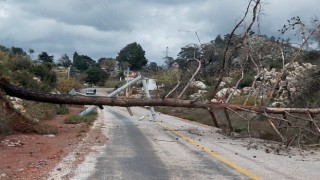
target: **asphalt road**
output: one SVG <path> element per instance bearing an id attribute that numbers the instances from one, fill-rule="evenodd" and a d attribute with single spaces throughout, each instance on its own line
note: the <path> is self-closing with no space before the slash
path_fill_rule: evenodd
<path id="1" fill-rule="evenodd" d="M 50 174 L 49 179 L 64 179 L 71 176 L 75 180 L 114 179 L 147 180 L 160 179 L 172 179 L 176 180 L 201 179 L 281 179 L 281 180 L 302 179 L 317 180 L 320 176 L 319 168 L 320 166 L 320 152 L 312 149 L 307 151 L 294 148 L 279 150 L 282 149 L 280 143 L 249 138 L 245 139 L 241 138 L 231 138 L 220 134 L 218 129 L 167 115 L 163 114 L 157 114 L 157 122 L 153 122 L 150 113 L 147 109 L 139 107 L 131 107 L 134 116 L 129 116 L 126 108 L 105 106 L 103 110 L 99 110 L 99 115 L 95 125 L 103 124 L 102 133 L 109 139 L 104 146 L 92 147 L 93 152 L 86 156 L 84 161 L 73 168 L 72 162 L 76 161 L 77 148 L 60 162 L 55 169 L 62 169 L 59 171 L 53 170 Z M 97 95 L 104 95 L 107 89 L 97 88 Z"/>
<path id="2" fill-rule="evenodd" d="M 189 144 L 188 142 L 183 140 L 169 130 L 163 127 L 157 122 L 151 122 L 147 114 L 149 112 L 141 108 L 135 109 L 135 111 L 139 110 L 145 117 L 134 118 L 129 116 L 124 108 L 118 108 L 106 107 L 101 114 L 104 118 L 104 122 L 106 127 L 104 131 L 109 140 L 101 155 L 97 160 L 94 171 L 87 179 L 135 179 L 139 180 L 164 179 L 249 179 L 247 177 L 216 159 Z"/>

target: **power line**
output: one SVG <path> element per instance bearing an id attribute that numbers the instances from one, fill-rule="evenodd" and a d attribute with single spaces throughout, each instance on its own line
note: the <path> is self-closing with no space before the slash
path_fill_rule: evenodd
<path id="1" fill-rule="evenodd" d="M 114 14 L 117 14 L 102 1 L 100 0 L 95 0 L 95 2 L 97 2 L 100 6 L 101 7 L 114 19 L 116 20 L 112 21 L 116 23 L 119 25 L 124 27 L 130 31 L 135 39 L 143 41 L 143 39 L 140 35 L 140 34 L 137 33 L 132 30 L 127 24 L 128 23 L 125 23 L 123 19 L 116 15 Z M 97 13 L 101 16 L 103 17 L 98 11 Z M 127 33 L 130 35 L 130 34 L 128 31 Z M 103 19 L 105 19 L 104 17 Z"/>

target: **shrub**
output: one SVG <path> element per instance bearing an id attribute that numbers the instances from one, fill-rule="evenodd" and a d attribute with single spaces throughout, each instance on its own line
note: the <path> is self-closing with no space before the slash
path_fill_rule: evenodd
<path id="1" fill-rule="evenodd" d="M 46 103 L 42 103 L 30 101 L 24 101 L 24 106 L 25 108 L 32 118 L 37 118 L 35 119 L 42 120 L 49 119 L 55 116 L 55 115 L 68 113 L 69 111 L 67 107 L 67 105 L 61 105 Z"/>
<path id="2" fill-rule="evenodd" d="M 12 133 L 12 129 L 9 124 L 9 122 L 6 118 L 2 116 L 1 111 L 0 114 L 0 134 L 3 135 L 11 134 Z"/>
<path id="3" fill-rule="evenodd" d="M 283 61 L 281 59 L 278 59 L 270 61 L 269 65 L 269 69 L 276 68 L 274 69 L 278 70 L 282 69 L 283 65 Z"/>
<path id="4" fill-rule="evenodd" d="M 233 97 L 230 101 L 231 104 L 244 105 L 242 104 L 246 101 L 247 97 L 243 96 L 235 96 L 237 97 Z M 255 97 L 249 97 L 247 102 L 246 105 L 249 106 L 255 106 L 255 104 L 258 106 L 262 105 L 261 104 L 261 99 L 256 99 L 255 101 Z"/>
<path id="5" fill-rule="evenodd" d="M 59 79 L 57 83 L 57 88 L 59 92 L 67 94 L 65 93 L 68 93 L 73 87 L 74 89 L 74 84 L 72 80 L 73 79 Z"/>
<path id="6" fill-rule="evenodd" d="M 243 87 L 247 87 L 252 85 L 254 78 L 254 76 L 248 73 L 245 73 L 243 78 L 239 84 L 239 87 L 238 88 L 242 89 Z"/>
<path id="7" fill-rule="evenodd" d="M 88 125 L 90 125 L 95 121 L 97 114 L 96 110 L 91 112 L 83 116 L 82 117 L 78 115 L 74 115 L 67 117 L 64 121 L 64 123 L 69 124 L 75 124 L 84 123 Z"/>

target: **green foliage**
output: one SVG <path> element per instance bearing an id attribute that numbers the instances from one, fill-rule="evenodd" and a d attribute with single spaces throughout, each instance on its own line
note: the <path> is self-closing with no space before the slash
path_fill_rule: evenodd
<path id="1" fill-rule="evenodd" d="M 107 80 L 107 76 L 106 72 L 103 71 L 99 65 L 94 65 L 96 66 L 91 66 L 86 72 L 87 76 L 86 78 L 86 82 L 90 83 L 91 84 L 95 84 L 104 85 L 105 81 Z"/>
<path id="2" fill-rule="evenodd" d="M 6 135 L 11 134 L 13 130 L 12 129 L 10 126 L 10 122 L 5 117 L 1 116 L 0 117 L 0 135 Z"/>
<path id="3" fill-rule="evenodd" d="M 200 47 L 195 45 L 196 44 L 191 44 L 181 48 L 180 52 L 179 52 L 175 61 L 178 64 L 180 68 L 183 68 L 187 66 L 187 60 L 195 58 L 200 59 L 201 51 Z"/>
<path id="4" fill-rule="evenodd" d="M 215 45 L 221 46 L 224 45 L 224 40 L 222 39 L 220 34 L 218 35 L 217 36 L 214 41 Z"/>
<path id="5" fill-rule="evenodd" d="M 95 61 L 88 56 L 86 55 L 80 55 L 76 52 L 74 52 L 73 57 L 73 65 L 77 70 L 81 71 L 85 71 L 92 65 L 96 63 Z"/>
<path id="6" fill-rule="evenodd" d="M 24 70 L 29 69 L 31 68 L 32 64 L 32 63 L 29 59 L 19 56 L 13 59 L 7 64 L 9 69 L 12 71 Z"/>
<path id="7" fill-rule="evenodd" d="M 199 59 L 200 57 L 200 47 L 194 44 L 189 44 L 191 45 L 188 45 L 184 47 L 183 46 L 177 56 L 177 60 L 182 59 L 184 60 L 193 59 L 194 57 Z"/>
<path id="8" fill-rule="evenodd" d="M 101 66 L 99 67 L 103 67 L 107 72 L 109 74 L 114 70 L 117 65 L 117 63 L 116 59 L 112 58 L 101 58 L 98 60 L 98 64 Z"/>
<path id="9" fill-rule="evenodd" d="M 64 123 L 69 124 L 75 124 L 84 123 L 88 125 L 90 125 L 95 121 L 97 114 L 97 112 L 95 111 L 93 111 L 84 116 L 74 115 L 70 116 L 65 119 Z"/>
<path id="10" fill-rule="evenodd" d="M 318 64 L 319 66 L 320 62 L 320 51 L 314 50 L 306 52 L 303 56 L 303 61 L 305 62 L 309 62 L 313 64 Z"/>
<path id="11" fill-rule="evenodd" d="M 70 79 L 60 78 L 59 80 L 58 78 L 57 87 L 57 88 L 60 93 L 67 94 L 73 87 L 74 89 L 74 84 L 75 84 L 73 80 L 74 79 Z"/>
<path id="12" fill-rule="evenodd" d="M 252 85 L 254 78 L 254 76 L 250 73 L 245 73 L 242 80 L 240 81 L 239 86 L 240 89 L 244 87 L 248 87 Z"/>
<path id="13" fill-rule="evenodd" d="M 39 120 L 44 120 L 49 119 L 57 115 L 61 114 L 65 114 L 69 112 L 67 105 L 60 105 L 56 104 L 44 103 L 29 101 L 24 101 L 24 104 L 23 104 L 25 108 L 32 118 L 35 118 Z"/>
<path id="14" fill-rule="evenodd" d="M 297 107 L 306 108 L 304 107 L 313 108 L 318 108 L 320 105 L 320 88 L 319 90 L 320 81 L 319 76 L 320 78 L 320 71 L 317 72 L 312 74 L 311 74 L 309 78 L 304 81 L 301 82 L 302 89 L 302 93 L 293 98 L 293 101 L 291 105 L 293 105 L 293 107 Z"/>
<path id="15" fill-rule="evenodd" d="M 32 61 L 29 56 L 25 56 L 19 55 L 22 53 L 21 48 L 14 48 L 14 53 L 18 53 L 13 56 L 10 56 L 11 50 L 4 51 L 0 51 L 0 75 L 5 77 L 14 83 L 29 88 L 47 91 L 49 91 L 55 87 L 56 85 L 57 78 L 55 73 L 52 69 L 53 63 L 46 63 L 37 64 Z M 39 78 L 37 81 L 36 77 Z"/>
<path id="16" fill-rule="evenodd" d="M 26 56 L 27 55 L 26 52 L 24 52 L 22 48 L 16 47 L 11 47 L 11 52 L 15 55 Z"/>
<path id="17" fill-rule="evenodd" d="M 149 66 L 148 67 L 151 71 L 155 71 L 158 70 L 158 66 L 157 63 L 153 62 L 150 62 Z"/>
<path id="18" fill-rule="evenodd" d="M 177 84 L 178 80 L 180 79 L 180 75 L 181 75 L 180 71 L 176 71 L 168 69 L 169 70 L 164 70 L 161 72 L 160 73 L 159 79 L 158 80 L 159 84 L 163 84 L 165 86 L 172 86 L 176 84 Z"/>
<path id="19" fill-rule="evenodd" d="M 23 71 L 19 71 L 12 73 L 11 77 L 10 77 L 13 82 L 25 87 L 35 89 L 42 89 L 41 85 L 34 79 L 32 74 L 26 70 L 21 70 Z"/>
<path id="20" fill-rule="evenodd" d="M 53 63 L 54 58 L 53 54 L 52 56 L 49 56 L 47 52 L 43 52 L 38 55 L 38 59 L 40 62 L 47 63 Z"/>
<path id="21" fill-rule="evenodd" d="M 237 96 L 233 97 L 230 101 L 231 104 L 243 105 L 247 98 L 248 97 L 242 96 Z M 261 104 L 261 99 L 255 99 L 255 97 L 249 97 L 247 102 L 246 103 L 247 106 L 256 106 L 254 105 L 260 106 Z"/>
<path id="22" fill-rule="evenodd" d="M 43 63 L 39 65 L 35 65 L 32 70 L 32 71 L 34 74 L 36 76 L 46 85 L 50 88 L 54 88 L 56 85 L 57 81 L 57 77 L 56 73 L 52 70 L 50 64 L 44 63 Z"/>
<path id="23" fill-rule="evenodd" d="M 282 69 L 283 63 L 281 59 L 276 59 L 278 60 L 273 60 L 269 62 L 269 69 L 276 68 L 274 69 L 278 70 Z"/>
<path id="24" fill-rule="evenodd" d="M 72 64 L 71 60 L 70 60 L 68 55 L 66 54 L 65 54 L 61 56 L 58 61 L 59 64 L 64 67 L 67 68 Z"/>
<path id="25" fill-rule="evenodd" d="M 166 63 L 166 67 L 171 67 L 174 62 L 174 59 L 171 57 L 165 57 L 164 60 L 165 65 Z"/>
<path id="26" fill-rule="evenodd" d="M 132 70 L 139 70 L 144 66 L 146 65 L 148 61 L 145 57 L 145 52 L 141 46 L 141 45 L 135 42 L 134 42 L 127 45 L 122 49 L 121 49 L 116 58 L 122 65 L 126 62 L 129 63 Z"/>

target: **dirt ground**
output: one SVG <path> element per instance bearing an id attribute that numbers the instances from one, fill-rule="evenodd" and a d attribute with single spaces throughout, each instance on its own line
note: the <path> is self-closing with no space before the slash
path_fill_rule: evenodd
<path id="1" fill-rule="evenodd" d="M 66 155 L 80 142 L 87 136 L 90 136 L 90 142 L 85 144 L 88 146 L 105 143 L 106 139 L 104 136 L 100 136 L 99 128 L 93 129 L 84 124 L 64 124 L 63 122 L 66 117 L 70 115 L 79 113 L 83 108 L 81 107 L 70 107 L 70 114 L 57 116 L 53 119 L 44 121 L 44 123 L 58 128 L 58 133 L 54 135 L 23 134 L 15 134 L 0 138 L 0 180 L 14 179 L 17 180 L 35 180 L 46 179 L 48 174 L 58 163 Z M 86 154 L 82 153 L 78 156 L 83 156 Z M 89 152 L 87 147 L 84 147 Z"/>

